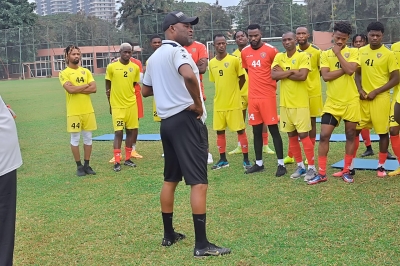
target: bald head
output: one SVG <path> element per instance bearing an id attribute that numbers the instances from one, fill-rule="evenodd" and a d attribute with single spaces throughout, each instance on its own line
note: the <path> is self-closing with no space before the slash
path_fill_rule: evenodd
<path id="1" fill-rule="evenodd" d="M 287 32 L 282 35 L 282 38 L 290 37 L 294 39 L 296 38 L 296 36 L 294 32 L 290 31 Z"/>
<path id="2" fill-rule="evenodd" d="M 296 33 L 299 32 L 303 32 L 307 34 L 309 34 L 309 32 L 307 28 L 305 27 L 299 27 L 296 29 Z"/>

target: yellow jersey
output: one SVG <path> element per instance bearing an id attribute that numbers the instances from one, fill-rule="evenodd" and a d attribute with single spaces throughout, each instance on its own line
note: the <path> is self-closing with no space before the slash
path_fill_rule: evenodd
<path id="1" fill-rule="evenodd" d="M 221 60 L 217 60 L 215 57 L 209 61 L 209 80 L 215 83 L 214 110 L 217 111 L 224 111 L 240 109 L 242 108 L 241 97 L 239 85 L 239 77 L 243 75 L 245 70 L 241 67 L 239 59 L 235 56 L 228 54 Z"/>
<path id="2" fill-rule="evenodd" d="M 140 80 L 140 70 L 138 66 L 130 61 L 125 65 L 118 61 L 109 64 L 107 67 L 105 79 L 111 81 L 110 104 L 112 108 L 126 108 L 130 107 L 136 103 L 136 99 L 134 85 L 135 81 L 137 84 Z"/>
<path id="3" fill-rule="evenodd" d="M 358 90 L 355 83 L 354 77 L 346 74 L 344 74 L 338 78 L 327 82 L 327 95 L 334 104 L 341 105 L 345 106 L 346 105 L 359 101 L 359 95 Z M 334 71 L 340 69 L 341 67 L 340 63 L 337 57 L 331 49 L 322 52 L 321 57 L 320 64 L 320 68 L 329 68 L 330 71 Z M 341 50 L 342 57 L 348 62 L 356 63 L 360 66 L 359 59 L 359 52 L 357 48 L 350 48 L 347 46 Z"/>
<path id="4" fill-rule="evenodd" d="M 309 107 L 309 99 L 307 81 L 294 81 L 286 78 L 281 80 L 280 89 L 280 106 L 288 108 L 305 108 Z M 286 52 L 278 53 L 275 57 L 271 67 L 272 68 L 278 64 L 284 71 L 290 70 L 311 69 L 310 65 L 310 61 L 309 57 L 307 53 L 295 50 L 297 51 L 290 57 L 288 57 Z"/>
<path id="5" fill-rule="evenodd" d="M 66 100 L 67 116 L 73 116 L 92 113 L 94 112 L 90 96 L 89 94 L 78 93 L 72 94 L 65 90 L 66 94 Z M 93 82 L 95 81 L 91 73 L 88 69 L 82 67 L 78 67 L 78 69 L 74 69 L 67 67 L 59 73 L 59 79 L 62 86 L 68 81 L 75 86 L 79 86 Z"/>
<path id="6" fill-rule="evenodd" d="M 246 80 L 241 90 L 241 94 L 242 96 L 247 97 L 248 95 L 248 75 L 246 71 L 244 69 L 243 73 L 244 71 L 245 78 Z M 239 49 L 237 49 L 231 54 L 239 58 L 240 63 L 240 67 L 242 67 L 242 63 L 241 52 Z"/>
<path id="7" fill-rule="evenodd" d="M 396 42 L 398 43 L 394 43 L 391 47 L 391 49 L 395 55 L 397 60 L 397 62 L 400 68 L 400 42 Z M 398 85 L 394 87 L 393 94 L 393 99 L 396 99 L 398 92 L 400 88 L 400 84 L 398 84 Z"/>
<path id="8" fill-rule="evenodd" d="M 308 48 L 302 52 L 307 53 L 310 59 L 310 65 L 311 69 L 308 74 L 306 82 L 307 84 L 309 97 L 321 96 L 322 92 L 321 93 L 322 84 L 321 86 L 320 71 L 320 62 L 321 50 L 316 46 L 312 44 L 310 44 Z M 296 49 L 301 50 L 298 44 Z"/>
<path id="9" fill-rule="evenodd" d="M 359 48 L 360 63 L 361 69 L 361 78 L 363 90 L 367 93 L 369 93 L 374 90 L 383 86 L 388 82 L 390 77 L 390 73 L 394 71 L 399 69 L 396 58 L 393 52 L 385 46 L 383 44 L 379 49 L 371 50 L 370 45 L 366 45 L 366 46 Z M 389 90 L 385 92 L 378 95 L 377 97 L 390 97 L 390 93 Z"/>

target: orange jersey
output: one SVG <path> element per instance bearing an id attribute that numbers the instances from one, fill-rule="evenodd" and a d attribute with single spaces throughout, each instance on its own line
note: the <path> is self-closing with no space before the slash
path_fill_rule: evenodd
<path id="1" fill-rule="evenodd" d="M 135 58 L 131 57 L 130 60 L 133 63 L 139 66 L 140 72 L 142 75 L 143 73 L 143 67 L 141 61 Z M 139 83 L 136 83 L 135 87 L 135 91 L 137 98 L 138 96 L 138 92 L 140 97 L 140 94 L 141 88 Z"/>
<path id="2" fill-rule="evenodd" d="M 276 81 L 271 78 L 271 66 L 274 60 L 275 56 L 279 51 L 274 47 L 269 44 L 264 43 L 259 49 L 255 50 L 249 45 L 243 49 L 241 53 L 242 61 L 242 67 L 247 69 L 248 73 L 249 80 L 248 97 L 254 99 L 263 99 L 267 98 L 276 97 Z"/>
<path id="3" fill-rule="evenodd" d="M 199 42 L 195 41 L 190 45 L 188 46 L 184 46 L 184 47 L 192 57 L 193 61 L 197 64 L 200 59 L 203 58 L 207 58 L 208 60 L 208 55 L 207 50 L 205 45 Z M 202 74 L 199 74 L 201 83 L 200 81 L 201 90 L 203 98 L 203 99 L 207 98 L 205 96 L 203 83 L 202 80 Z"/>

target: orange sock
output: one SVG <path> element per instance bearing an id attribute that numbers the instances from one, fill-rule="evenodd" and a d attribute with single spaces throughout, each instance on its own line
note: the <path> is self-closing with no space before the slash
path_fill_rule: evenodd
<path id="1" fill-rule="evenodd" d="M 319 156 L 318 159 L 319 169 L 319 173 L 320 175 L 324 175 L 325 177 L 326 173 L 326 168 L 327 160 L 327 156 Z"/>
<path id="2" fill-rule="evenodd" d="M 314 146 L 310 138 L 308 137 L 305 138 L 300 141 L 302 142 L 304 151 L 309 165 L 313 166 L 315 164 L 314 159 Z"/>
<path id="3" fill-rule="evenodd" d="M 312 142 L 313 146 L 315 146 L 316 140 L 316 138 L 310 138 L 311 142 Z"/>
<path id="4" fill-rule="evenodd" d="M 368 129 L 362 129 L 361 131 L 361 135 L 363 139 L 365 146 L 370 146 L 371 144 L 370 134 L 370 130 Z"/>
<path id="5" fill-rule="evenodd" d="M 131 158 L 131 154 L 133 149 L 131 148 L 125 147 L 125 150 L 126 156 L 125 160 L 129 160 Z"/>
<path id="6" fill-rule="evenodd" d="M 356 158 L 357 156 L 357 152 L 359 147 L 359 143 L 360 141 L 359 136 L 356 136 L 354 142 L 354 147 L 355 145 L 354 150 L 353 158 Z"/>
<path id="7" fill-rule="evenodd" d="M 218 134 L 217 137 L 217 146 L 220 154 L 226 152 L 226 138 L 225 134 Z"/>
<path id="8" fill-rule="evenodd" d="M 246 132 L 242 133 L 244 134 L 238 134 L 238 139 L 241 145 L 242 151 L 242 153 L 248 153 L 248 141 Z"/>
<path id="9" fill-rule="evenodd" d="M 344 165 L 343 172 L 349 172 L 351 164 L 352 164 L 353 159 L 353 155 L 351 155 L 345 154 L 344 161 Z"/>
<path id="10" fill-rule="evenodd" d="M 121 159 L 121 149 L 114 149 L 114 153 L 115 163 L 120 163 Z"/>
<path id="11" fill-rule="evenodd" d="M 298 140 L 298 136 L 294 136 L 296 137 L 289 137 L 289 150 L 292 151 L 293 155 L 295 159 L 296 163 L 300 163 L 304 160 L 302 158 L 301 148 Z"/>
<path id="12" fill-rule="evenodd" d="M 394 136 L 390 136 L 391 143 L 394 154 L 396 155 L 399 162 L 400 164 L 400 136 L 398 135 Z"/>
<path id="13" fill-rule="evenodd" d="M 379 159 L 378 161 L 379 165 L 384 165 L 386 161 L 387 157 L 387 153 L 388 152 L 384 153 L 379 152 Z"/>
<path id="14" fill-rule="evenodd" d="M 265 145 L 263 146 L 268 145 L 268 132 L 263 132 L 262 135 L 263 141 L 263 145 Z"/>

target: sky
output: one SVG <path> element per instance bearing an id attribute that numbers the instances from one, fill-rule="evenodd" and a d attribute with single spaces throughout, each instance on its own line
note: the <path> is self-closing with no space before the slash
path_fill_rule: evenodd
<path id="1" fill-rule="evenodd" d="M 234 6 L 239 4 L 240 0 L 218 0 L 220 6 L 226 7 L 227 6 Z M 204 2 L 212 4 L 215 4 L 216 2 L 216 0 L 186 0 L 186 2 Z"/>

